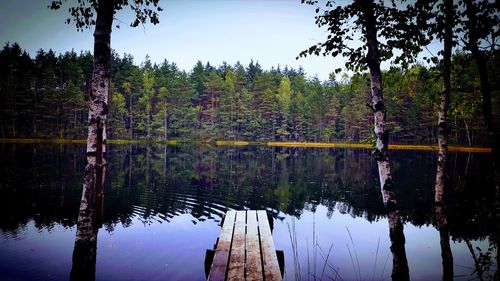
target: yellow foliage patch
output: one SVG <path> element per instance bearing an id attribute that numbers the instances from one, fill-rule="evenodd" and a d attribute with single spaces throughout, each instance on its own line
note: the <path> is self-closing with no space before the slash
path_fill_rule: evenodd
<path id="1" fill-rule="evenodd" d="M 328 143 L 306 142 L 268 142 L 267 145 L 269 146 L 286 147 L 299 147 L 322 148 L 360 148 L 369 149 L 373 148 L 371 144 L 352 143 Z M 398 144 L 390 144 L 388 149 L 395 150 L 411 150 L 434 151 L 438 151 L 438 145 L 420 145 Z M 487 147 L 480 147 L 458 146 L 449 146 L 448 150 L 452 152 L 458 152 L 481 153 L 491 153 L 491 148 Z"/>
<path id="2" fill-rule="evenodd" d="M 215 141 L 216 145 L 221 146 L 245 146 L 251 144 L 247 141 L 230 141 L 219 140 Z"/>
<path id="3" fill-rule="evenodd" d="M 372 148 L 372 144 L 354 143 L 332 143 L 310 142 L 278 142 L 274 141 L 265 143 L 252 142 L 246 141 L 239 141 L 237 140 L 231 141 L 218 140 L 214 143 L 219 146 L 246 146 L 251 144 L 260 145 L 265 145 L 273 147 L 293 147 L 316 148 L 345 148 L 368 149 Z M 23 139 L 0 139 L 0 143 L 42 143 L 65 144 L 86 144 L 86 140 L 82 139 L 33 139 L 25 138 Z M 388 149 L 395 150 L 409 150 L 432 151 L 438 151 L 438 145 L 421 145 L 399 144 L 390 144 Z M 491 153 L 492 149 L 488 147 L 456 146 L 451 145 L 447 148 L 451 152 L 480 153 Z M 160 141 L 134 140 L 112 140 L 108 139 L 107 144 L 136 144 L 157 143 L 165 143 L 171 145 L 175 145 L 183 141 L 176 140 Z"/>

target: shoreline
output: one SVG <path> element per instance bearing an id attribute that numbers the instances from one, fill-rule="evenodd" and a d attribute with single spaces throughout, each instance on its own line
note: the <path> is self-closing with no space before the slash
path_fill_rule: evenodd
<path id="1" fill-rule="evenodd" d="M 366 149 L 371 149 L 373 144 L 363 143 L 333 142 L 329 143 L 319 142 L 302 142 L 268 141 L 255 141 L 221 140 L 209 141 L 187 140 L 170 140 L 166 141 L 158 140 L 134 140 L 112 139 L 108 139 L 107 144 L 166 144 L 170 145 L 187 144 L 213 144 L 217 146 L 251 146 L 286 147 L 309 148 L 343 148 Z M 11 138 L 7 139 L 0 139 L 0 143 L 8 143 L 33 144 L 37 143 L 60 144 L 86 144 L 86 139 L 36 139 L 24 138 L 14 139 Z M 437 144 L 420 145 L 414 144 L 389 144 L 389 150 L 408 150 L 431 151 L 438 151 Z M 449 145 L 447 149 L 451 152 L 482 153 L 491 153 L 492 149 L 489 147 L 471 146 Z"/>

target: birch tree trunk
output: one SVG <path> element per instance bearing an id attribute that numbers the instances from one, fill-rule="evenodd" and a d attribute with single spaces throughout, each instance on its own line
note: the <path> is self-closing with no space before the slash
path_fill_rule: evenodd
<path id="1" fill-rule="evenodd" d="M 391 251 L 393 259 L 393 267 L 391 276 L 393 280 L 409 280 L 409 271 L 405 248 L 405 239 L 403 229 L 403 225 L 400 219 L 397 201 L 392 186 L 392 178 L 389 160 L 388 141 L 388 132 L 385 127 L 386 125 L 386 111 L 383 98 L 382 83 L 382 79 L 380 67 L 380 55 L 378 47 L 377 32 L 377 28 L 373 1 L 363 1 L 362 6 L 364 17 L 365 33 L 368 51 L 366 59 L 370 73 L 371 83 L 370 91 L 371 105 L 374 116 L 374 132 L 376 136 L 376 146 L 375 157 L 378 167 L 380 184 L 383 202 L 388 212 L 389 231 L 391 243 Z"/>
<path id="2" fill-rule="evenodd" d="M 451 86 L 451 58 L 453 34 L 453 0 L 445 0 L 443 4 L 445 17 L 444 29 L 443 64 L 442 74 L 443 82 L 443 88 L 441 96 L 438 124 L 438 149 L 439 147 L 435 189 L 435 209 L 440 237 L 441 252 L 443 269 L 443 280 L 453 280 L 453 258 L 449 241 L 449 235 L 447 225 L 447 221 L 444 210 L 445 176 L 445 172 L 448 148 L 448 134 L 447 113 L 450 96 Z"/>
<path id="3" fill-rule="evenodd" d="M 442 76 L 443 80 L 443 88 L 441 96 L 438 124 L 438 149 L 439 147 L 436 178 L 435 193 L 435 202 L 441 204 L 443 201 L 445 182 L 445 171 L 448 148 L 448 136 L 447 113 L 451 88 L 451 58 L 453 29 L 453 0 L 445 0 L 444 4 L 445 22 L 444 33 L 443 64 Z"/>
<path id="4" fill-rule="evenodd" d="M 111 53 L 110 44 L 113 16 L 113 1 L 98 1 L 96 24 L 94 34 L 94 60 L 89 104 L 87 148 L 86 157 L 87 163 L 85 169 L 82 196 L 79 213 L 73 258 L 73 267 L 71 273 L 71 280 L 95 280 L 95 268 L 98 222 L 98 216 L 102 215 L 102 209 L 103 189 L 105 176 L 106 154 L 106 126 L 108 95 L 110 76 Z"/>
<path id="5" fill-rule="evenodd" d="M 366 1 L 366 3 L 362 3 L 363 11 L 365 19 L 365 34 L 367 41 L 368 52 L 366 56 L 371 78 L 371 88 L 370 92 L 371 102 L 371 106 L 374 116 L 374 132 L 376 136 L 376 145 L 375 158 L 377 162 L 381 189 L 384 205 L 396 204 L 395 196 L 392 190 L 392 176 L 389 162 L 388 141 L 388 133 L 386 129 L 386 111 L 383 98 L 382 81 L 380 66 L 380 55 L 378 47 L 377 32 L 374 7 L 373 1 Z"/>
<path id="6" fill-rule="evenodd" d="M 96 24 L 94 35 L 94 59 L 89 102 L 87 149 L 87 160 L 86 173 L 91 173 L 96 174 L 98 166 L 106 164 L 106 122 L 108 110 L 108 95 L 110 80 L 111 53 L 110 44 L 111 32 L 113 17 L 113 1 L 98 1 Z"/>

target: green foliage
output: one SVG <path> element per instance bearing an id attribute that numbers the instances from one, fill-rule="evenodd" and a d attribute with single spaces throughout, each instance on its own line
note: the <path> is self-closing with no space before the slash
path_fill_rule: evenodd
<path id="1" fill-rule="evenodd" d="M 316 78 L 308 79 L 303 71 L 291 68 L 263 70 L 253 62 L 246 68 L 238 63 L 232 66 L 226 64 L 217 68 L 198 62 L 190 73 L 179 70 L 175 64 L 165 61 L 159 65 L 150 62 L 142 68 L 134 64 L 132 56 L 126 54 L 122 56 L 113 53 L 108 122 L 108 135 L 113 139 L 137 139 L 170 140 L 174 139 L 271 141 L 275 140 L 321 142 L 343 141 L 370 142 L 373 134 L 368 124 L 372 124 L 372 112 L 366 105 L 369 88 L 368 74 L 334 76 L 323 82 Z M 57 56 L 52 52 L 39 51 L 35 59 L 31 59 L 17 44 L 5 46 L 0 53 L 0 92 L 3 104 L 0 113 L 0 133 L 3 138 L 23 137 L 84 139 L 86 135 L 88 111 L 85 100 L 90 78 L 92 59 L 89 53 L 77 54 L 70 52 Z M 434 143 L 436 138 L 435 121 L 441 85 L 438 70 L 417 65 L 405 71 L 395 68 L 383 72 L 388 127 L 392 143 Z M 472 58 L 466 54 L 455 54 L 452 75 L 454 88 L 451 97 L 452 126 L 450 135 L 452 143 L 487 144 L 487 136 L 482 119 L 480 85 Z M 493 67 L 499 59 L 493 52 L 489 60 Z M 492 77 L 499 77 L 497 68 L 491 67 Z"/>
<path id="2" fill-rule="evenodd" d="M 158 6 L 159 0 L 114 0 L 112 5 L 113 5 L 114 14 L 128 5 L 135 15 L 134 19 L 130 24 L 131 27 L 136 27 L 140 24 L 145 24 L 148 20 L 153 24 L 159 24 L 158 16 L 158 12 L 162 11 L 162 8 Z M 69 8 L 69 10 L 71 17 L 66 20 L 67 25 L 73 21 L 78 31 L 82 31 L 87 28 L 90 28 L 96 24 L 97 11 L 99 10 L 99 0 L 79 0 L 77 4 Z M 67 0 L 53 0 L 48 7 L 53 10 L 59 10 Z"/>
<path id="3" fill-rule="evenodd" d="M 408 9 L 409 3 L 404 2 L 400 3 L 393 1 L 372 1 L 359 0 L 337 3 L 333 1 L 322 2 L 315 0 L 302 0 L 302 3 L 316 6 L 315 22 L 317 26 L 328 30 L 328 37 L 324 42 L 320 42 L 301 52 L 297 58 L 312 55 L 330 55 L 334 57 L 341 56 L 347 59 L 345 65 L 348 70 L 360 71 L 367 69 L 367 51 L 366 44 L 368 40 L 366 26 L 368 19 L 366 7 L 373 4 L 373 17 L 375 21 L 373 28 L 377 30 L 379 55 L 382 62 L 394 58 L 394 63 L 400 64 L 404 67 L 415 60 L 416 55 L 421 51 L 421 45 L 429 42 L 413 19 L 415 10 Z M 339 73 L 342 69 L 338 69 L 334 72 Z"/>
<path id="4" fill-rule="evenodd" d="M 110 97 L 109 106 L 114 109 L 109 113 L 108 118 L 108 123 L 107 123 L 109 127 L 113 128 L 113 130 L 109 130 L 110 134 L 109 138 L 116 138 L 125 135 L 126 131 L 125 126 L 125 121 L 127 114 L 126 105 L 124 96 L 120 93 L 116 91 L 114 84 L 112 84 L 110 88 Z"/>
<path id="5" fill-rule="evenodd" d="M 146 69 L 143 75 L 143 84 L 141 92 L 141 95 L 138 100 L 140 111 L 139 111 L 137 127 L 140 130 L 145 133 L 147 139 L 151 138 L 152 128 L 152 118 L 153 100 L 155 93 L 155 91 L 153 87 L 154 83 L 154 77 L 152 72 Z"/>

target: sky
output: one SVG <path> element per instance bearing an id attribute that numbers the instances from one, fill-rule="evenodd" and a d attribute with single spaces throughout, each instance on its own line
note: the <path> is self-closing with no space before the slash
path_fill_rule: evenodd
<path id="1" fill-rule="evenodd" d="M 246 66 L 252 60 L 257 61 L 265 69 L 285 65 L 296 68 L 302 66 L 309 77 L 317 76 L 322 80 L 327 80 L 330 72 L 344 65 L 343 59 L 330 57 L 314 56 L 296 60 L 298 53 L 317 43 L 326 39 L 327 33 L 316 26 L 314 22 L 314 7 L 300 3 L 300 0 L 198 0 L 170 1 L 160 0 L 160 5 L 163 9 L 159 16 L 160 24 L 156 25 L 148 24 L 134 28 L 129 27 L 134 15 L 128 7 L 117 14 L 114 23 L 121 23 L 120 29 L 114 28 L 111 37 L 111 47 L 119 54 L 133 54 L 135 64 L 140 64 L 148 53 L 152 62 L 160 63 L 166 60 L 176 63 L 180 69 L 190 71 L 198 60 L 218 66 L 224 61 L 232 65 L 239 61 Z M 0 42 L 3 46 L 8 42 L 12 43 L 16 42 L 33 57 L 40 48 L 46 50 L 51 49 L 58 53 L 73 50 L 77 52 L 93 49 L 93 30 L 77 31 L 75 27 L 64 23 L 69 15 L 67 10 L 71 5 L 71 0 L 63 6 L 61 10 L 54 11 L 47 8 L 51 1 L 47 0 L 1 0 L 0 5 Z"/>

